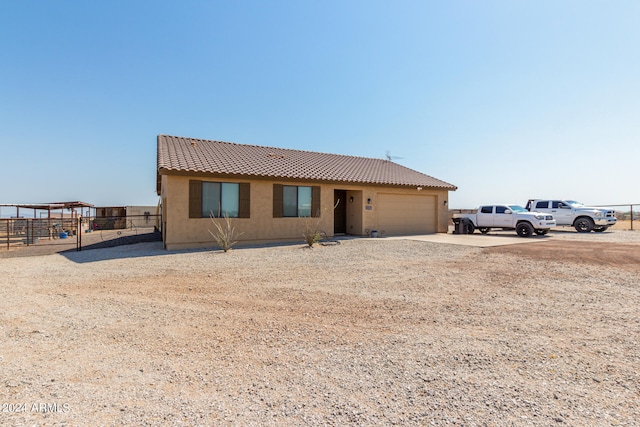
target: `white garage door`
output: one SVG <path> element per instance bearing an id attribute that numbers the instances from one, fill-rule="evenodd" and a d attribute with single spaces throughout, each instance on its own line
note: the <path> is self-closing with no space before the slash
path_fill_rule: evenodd
<path id="1" fill-rule="evenodd" d="M 435 233 L 437 231 L 436 200 L 436 196 L 401 195 L 395 194 L 378 194 L 378 229 L 386 235 L 415 234 Z"/>

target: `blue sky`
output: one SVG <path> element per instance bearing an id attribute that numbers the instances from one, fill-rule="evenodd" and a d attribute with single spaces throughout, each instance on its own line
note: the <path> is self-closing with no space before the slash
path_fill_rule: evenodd
<path id="1" fill-rule="evenodd" d="M 0 0 L 0 204 L 79 200 L 99 205 L 155 205 L 156 135 L 163 134 L 368 157 L 397 156 L 395 162 L 459 186 L 450 196 L 451 208 L 469 208 L 492 202 L 524 203 L 531 197 L 571 198 L 592 204 L 640 203 L 640 1 L 330 1 L 66 1 Z"/>

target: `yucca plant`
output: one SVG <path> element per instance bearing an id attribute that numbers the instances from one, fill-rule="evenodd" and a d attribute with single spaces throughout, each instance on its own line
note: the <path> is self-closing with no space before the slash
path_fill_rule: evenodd
<path id="1" fill-rule="evenodd" d="M 237 240 L 244 232 L 237 232 L 236 228 L 232 225 L 228 214 L 224 214 L 222 221 L 215 217 L 212 212 L 210 216 L 215 228 L 215 231 L 208 230 L 219 246 L 225 253 L 239 240 Z"/>

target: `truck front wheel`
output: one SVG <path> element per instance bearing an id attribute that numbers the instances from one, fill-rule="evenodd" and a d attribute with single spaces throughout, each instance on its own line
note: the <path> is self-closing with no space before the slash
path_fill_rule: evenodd
<path id="1" fill-rule="evenodd" d="M 517 234 L 521 237 L 529 237 L 533 234 L 534 230 L 532 226 L 528 223 L 526 222 L 522 222 L 518 224 L 517 223 L 516 230 Z"/>
<path id="2" fill-rule="evenodd" d="M 592 219 L 587 217 L 581 217 L 576 220 L 574 224 L 574 228 L 575 228 L 577 232 L 583 233 L 587 233 L 592 231 L 595 225 Z"/>
<path id="3" fill-rule="evenodd" d="M 483 227 L 479 228 L 479 231 L 483 234 L 487 234 L 490 230 L 490 228 L 486 227 Z"/>

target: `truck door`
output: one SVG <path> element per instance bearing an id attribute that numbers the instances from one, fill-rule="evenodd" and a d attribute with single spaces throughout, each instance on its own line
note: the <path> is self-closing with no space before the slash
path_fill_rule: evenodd
<path id="1" fill-rule="evenodd" d="M 481 206 L 477 213 L 476 218 L 477 223 L 476 226 L 479 227 L 493 227 L 493 206 Z"/>
<path id="2" fill-rule="evenodd" d="M 551 214 L 555 217 L 555 211 L 557 211 L 558 203 L 557 201 L 554 202 L 546 200 L 540 200 L 535 203 L 529 211 Z M 555 204 L 555 208 L 551 207 Z"/>
<path id="3" fill-rule="evenodd" d="M 550 207 L 549 212 L 553 215 L 556 220 L 557 225 L 572 225 L 573 218 L 573 214 L 571 206 L 560 201 L 550 201 Z"/>
<path id="4" fill-rule="evenodd" d="M 513 218 L 511 210 L 506 206 L 496 206 L 495 208 L 494 223 L 494 227 L 507 228 L 513 228 Z"/>

